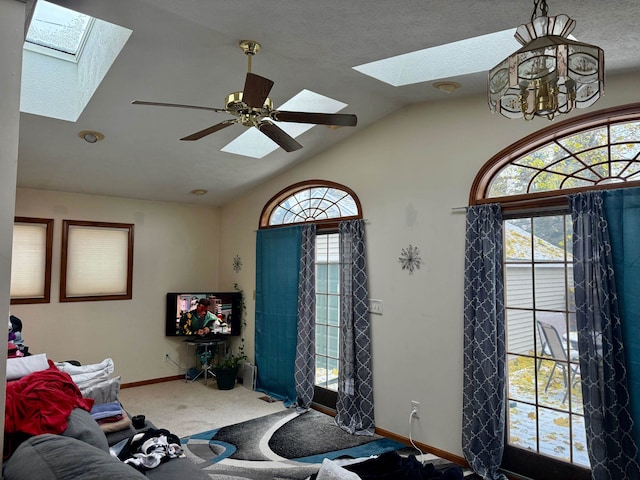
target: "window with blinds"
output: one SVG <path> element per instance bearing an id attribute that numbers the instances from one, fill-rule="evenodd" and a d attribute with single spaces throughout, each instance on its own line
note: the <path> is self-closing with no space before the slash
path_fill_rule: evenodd
<path id="1" fill-rule="evenodd" d="M 11 279 L 10 290 L 11 304 L 50 303 L 51 266 L 53 229 L 53 219 L 43 219 L 23 217 L 16 217 L 14 221 L 12 252 Z"/>
<path id="2" fill-rule="evenodd" d="M 113 223 L 63 220 L 63 231 L 60 295 L 60 302 L 132 299 L 133 239 L 133 225 Z"/>

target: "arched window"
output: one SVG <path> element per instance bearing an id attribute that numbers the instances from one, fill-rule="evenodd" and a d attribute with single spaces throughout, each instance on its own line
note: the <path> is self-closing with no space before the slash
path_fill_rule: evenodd
<path id="1" fill-rule="evenodd" d="M 572 227 L 567 198 L 569 194 L 585 190 L 640 186 L 640 103 L 598 111 L 552 125 L 528 136 L 504 149 L 487 162 L 477 174 L 470 193 L 469 204 L 498 203 L 502 206 L 504 222 L 505 317 L 507 345 L 507 376 L 506 441 L 502 465 L 505 469 L 533 478 L 591 478 L 587 450 L 577 349 L 573 284 Z M 563 351 L 553 351 L 559 344 Z"/>
<path id="2" fill-rule="evenodd" d="M 566 195 L 582 190 L 634 186 L 640 186 L 640 102 L 622 107 L 598 111 L 545 128 L 517 142 L 501 151 L 486 163 L 476 177 L 470 193 L 470 204 L 500 202 L 507 210 L 523 206 L 566 206 Z"/>
<path id="3" fill-rule="evenodd" d="M 265 205 L 260 217 L 260 229 L 284 227 L 295 224 L 312 222 L 316 224 L 315 259 L 315 296 L 316 300 L 315 321 L 315 380 L 313 402 L 317 405 L 335 410 L 336 406 L 338 374 L 341 366 L 340 351 L 340 277 L 341 273 L 340 240 L 338 229 L 339 221 L 362 219 L 362 210 L 360 202 L 355 193 L 346 186 L 323 180 L 310 180 L 289 186 L 272 197 Z"/>
<path id="4" fill-rule="evenodd" d="M 292 185 L 275 195 L 265 206 L 260 217 L 260 228 L 288 225 L 299 223 L 312 222 L 325 229 L 337 226 L 337 221 L 362 218 L 360 203 L 355 193 L 345 186 L 332 182 L 320 180 L 311 180 Z"/>

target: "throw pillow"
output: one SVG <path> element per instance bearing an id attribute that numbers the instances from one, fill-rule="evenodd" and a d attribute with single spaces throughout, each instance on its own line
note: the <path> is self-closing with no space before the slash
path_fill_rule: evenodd
<path id="1" fill-rule="evenodd" d="M 79 408 L 74 408 L 69 416 L 66 430 L 62 434 L 62 435 L 80 440 L 96 447 L 108 453 L 109 448 L 106 436 L 98 424 L 87 411 Z"/>
<path id="2" fill-rule="evenodd" d="M 25 376 L 31 373 L 48 369 L 49 365 L 47 359 L 46 354 L 38 354 L 36 355 L 7 359 L 6 366 L 6 378 L 8 381 L 12 380 L 16 380 Z"/>

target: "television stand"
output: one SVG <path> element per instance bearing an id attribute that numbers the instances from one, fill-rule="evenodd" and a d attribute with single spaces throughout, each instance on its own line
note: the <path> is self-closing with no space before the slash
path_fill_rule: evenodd
<path id="1" fill-rule="evenodd" d="M 198 351 L 200 348 L 201 368 L 197 375 L 193 378 L 189 380 L 192 382 L 203 376 L 205 386 L 209 377 L 215 378 L 215 374 L 211 368 L 211 360 L 217 355 L 221 353 L 225 355 L 227 350 L 227 339 L 217 339 L 199 340 L 190 340 L 186 342 L 187 346 L 194 346 L 195 348 L 194 354 L 198 355 Z M 185 382 L 189 381 L 188 372 L 185 375 Z M 220 353 L 220 347 L 224 348 Z"/>

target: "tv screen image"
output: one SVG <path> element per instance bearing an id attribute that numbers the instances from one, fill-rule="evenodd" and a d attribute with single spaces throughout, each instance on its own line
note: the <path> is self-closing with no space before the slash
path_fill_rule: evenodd
<path id="1" fill-rule="evenodd" d="M 241 324 L 241 292 L 184 292 L 173 292 L 167 293 L 166 315 L 166 336 L 190 336 L 194 333 L 188 330 L 188 313 L 195 313 L 199 299 L 206 298 L 210 301 L 209 311 L 220 320 L 212 328 L 214 336 L 240 336 Z"/>

